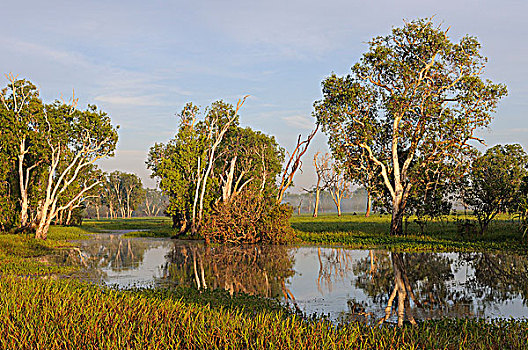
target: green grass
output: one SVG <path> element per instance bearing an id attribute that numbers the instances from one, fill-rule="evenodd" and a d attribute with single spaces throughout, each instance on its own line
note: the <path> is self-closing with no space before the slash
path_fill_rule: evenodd
<path id="1" fill-rule="evenodd" d="M 255 309 L 245 306 L 226 306 L 186 300 L 169 292 L 159 293 L 140 291 L 117 291 L 77 282 L 42 280 L 25 280 L 3 277 L 0 281 L 0 348 L 19 349 L 62 349 L 66 348 L 95 349 L 164 349 L 171 348 L 194 349 L 433 349 L 528 349 L 528 322 L 505 320 L 487 322 L 476 320 L 447 320 L 423 322 L 416 326 L 406 325 L 400 328 L 389 325 L 374 328 L 357 322 L 336 326 L 325 320 L 307 321 L 279 310 Z"/>
<path id="2" fill-rule="evenodd" d="M 455 219 L 464 219 L 464 217 L 449 216 L 442 221 L 430 222 L 422 235 L 418 226 L 410 217 L 406 235 L 400 236 L 389 236 L 390 216 L 377 214 L 367 218 L 361 215 L 352 215 L 348 214 L 340 217 L 336 215 L 320 215 L 317 219 L 307 215 L 293 216 L 290 221 L 292 226 L 296 231 L 298 237 L 303 243 L 320 244 L 337 244 L 359 249 L 369 249 L 373 248 L 403 251 L 490 251 L 503 250 L 521 253 L 528 253 L 528 243 L 519 231 L 516 224 L 507 216 L 501 216 L 493 222 L 486 234 L 482 235 L 475 233 L 468 234 L 460 233 Z"/>
<path id="3" fill-rule="evenodd" d="M 47 240 L 37 240 L 31 235 L 0 234 L 0 275 L 37 276 L 48 275 L 67 274 L 77 270 L 78 267 L 68 264 L 67 258 L 75 244 L 66 240 L 77 240 L 87 238 L 89 232 L 80 227 L 68 227 L 52 226 L 49 231 Z"/>
<path id="4" fill-rule="evenodd" d="M 505 250 L 525 254 L 528 250 L 528 239 L 522 237 L 515 222 L 508 216 L 504 215 L 500 216 L 491 224 L 487 233 L 483 235 L 475 233 L 470 234 L 460 233 L 456 221 L 468 219 L 477 224 L 471 216 L 450 216 L 440 221 L 430 222 L 427 226 L 424 234 L 420 234 L 420 227 L 414 222 L 414 218 L 408 219 L 407 234 L 403 236 L 389 236 L 390 215 L 383 215 L 375 214 L 366 219 L 363 215 L 344 214 L 341 218 L 336 215 L 323 214 L 316 218 L 309 215 L 293 216 L 290 221 L 297 234 L 299 243 L 318 244 L 337 244 L 359 249 L 369 249 L 374 248 L 404 251 L 488 251 Z M 141 218 L 105 220 L 86 220 L 82 227 L 85 231 L 96 232 L 106 232 L 114 230 L 142 230 L 126 233 L 127 237 L 173 237 L 176 233 L 171 227 L 171 219 L 162 217 L 154 218 Z"/>
<path id="5" fill-rule="evenodd" d="M 171 219 L 166 217 L 139 217 L 141 218 L 119 219 L 92 219 L 84 220 L 83 223 L 82 228 L 91 232 L 98 233 L 119 230 L 142 230 L 127 233 L 126 236 L 133 237 L 170 237 L 174 236 L 176 232 L 171 227 L 172 223 Z"/>

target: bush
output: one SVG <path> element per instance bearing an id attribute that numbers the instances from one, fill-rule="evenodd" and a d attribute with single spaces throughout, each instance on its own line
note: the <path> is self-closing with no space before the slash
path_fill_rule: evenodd
<path id="1" fill-rule="evenodd" d="M 215 206 L 213 211 L 208 217 L 201 231 L 201 232 L 207 243 L 213 242 L 218 243 L 267 243 L 282 244 L 290 242 L 294 239 L 295 234 L 289 223 L 289 219 L 292 214 L 292 209 L 289 205 L 276 203 L 274 198 L 264 197 L 255 191 L 248 190 L 240 193 L 230 200 L 226 202 L 220 202 Z"/>

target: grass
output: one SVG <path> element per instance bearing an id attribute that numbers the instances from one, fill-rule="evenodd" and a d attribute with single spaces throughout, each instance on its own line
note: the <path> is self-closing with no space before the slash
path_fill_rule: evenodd
<path id="1" fill-rule="evenodd" d="M 476 226 L 474 218 L 462 216 L 448 216 L 441 221 L 429 222 L 423 235 L 412 217 L 408 221 L 407 234 L 403 236 L 392 236 L 388 234 L 390 222 L 390 215 L 383 215 L 375 214 L 366 219 L 363 215 L 345 214 L 341 217 L 329 214 L 323 214 L 316 218 L 309 215 L 293 216 L 290 221 L 292 226 L 296 231 L 300 243 L 317 244 L 337 244 L 359 249 L 385 249 L 401 251 L 432 251 L 436 252 L 455 251 L 510 251 L 522 254 L 528 252 L 528 240 L 522 237 L 515 222 L 507 215 L 499 216 L 491 225 L 487 233 L 482 236 L 476 233 L 468 234 L 460 233 L 457 224 L 457 220 L 469 219 Z M 163 217 L 149 218 L 86 220 L 82 227 L 85 231 L 94 232 L 105 232 L 113 230 L 139 230 L 126 233 L 127 237 L 173 237 L 176 233 L 171 227 L 171 219 Z"/>
<path id="2" fill-rule="evenodd" d="M 126 236 L 133 237 L 171 237 L 175 235 L 175 231 L 171 228 L 172 223 L 170 218 L 164 217 L 138 217 L 140 218 L 120 219 L 92 219 L 84 220 L 82 227 L 84 229 L 91 232 L 98 233 L 119 230 L 141 230 L 139 231 L 133 231 L 126 233 Z"/>
<path id="3" fill-rule="evenodd" d="M 36 240 L 30 235 L 0 234 L 0 275 L 36 276 L 66 274 L 76 271 L 78 267 L 68 264 L 68 258 L 74 244 L 66 240 L 74 240 L 85 239 L 90 232 L 78 227 L 68 227 L 52 226 L 49 231 L 47 240 Z"/>
<path id="4" fill-rule="evenodd" d="M 147 229 L 138 235 L 172 236 L 169 219 L 164 218 L 141 218 L 125 220 L 90 220 L 80 228 L 52 227 L 47 242 L 20 235 L 0 235 L 0 349 L 60 349 L 69 348 L 92 349 L 160 349 L 171 348 L 194 349 L 392 349 L 528 349 L 528 320 L 496 320 L 492 321 L 459 319 L 420 322 L 417 326 L 405 325 L 401 328 L 390 325 L 375 327 L 356 322 L 336 326 L 324 319 L 305 319 L 275 301 L 242 294 L 232 296 L 224 291 L 200 291 L 187 288 L 119 291 L 69 279 L 42 279 L 36 277 L 73 272 L 76 268 L 49 260 L 50 256 L 70 251 L 74 244 L 65 240 L 85 238 L 87 233 L 114 230 L 130 230 Z M 340 217 L 332 215 L 323 215 L 316 219 L 309 216 L 293 217 L 291 221 L 302 241 L 325 244 L 340 244 L 360 248 L 377 247 L 408 250 L 480 250 L 485 249 L 528 250 L 508 218 L 501 217 L 484 237 L 459 235 L 453 218 L 443 223 L 438 222 L 430 224 L 426 235 L 419 235 L 416 227 L 409 226 L 409 235 L 395 238 L 386 234 L 391 218 L 377 215 L 367 220 L 361 216 L 347 215 Z"/>
<path id="5" fill-rule="evenodd" d="M 168 292 L 162 293 L 139 291 L 117 291 L 72 281 L 24 280 L 4 276 L 0 281 L 0 348 L 17 349 L 58 349 L 71 348 L 94 349 L 162 349 L 171 348 L 194 349 L 428 349 L 528 349 L 528 321 L 501 320 L 489 322 L 474 320 L 447 320 L 423 322 L 414 327 L 409 325 L 399 328 L 388 325 L 373 328 L 357 322 L 336 326 L 324 320 L 307 321 L 279 310 L 255 309 L 248 307 L 214 305 L 186 300 Z"/>
<path id="6" fill-rule="evenodd" d="M 452 216 L 428 224 L 424 233 L 420 233 L 419 226 L 410 218 L 406 235 L 400 236 L 392 236 L 388 234 L 390 223 L 390 216 L 377 214 L 367 218 L 361 215 L 353 215 L 347 214 L 340 217 L 336 215 L 320 215 L 317 219 L 307 215 L 295 216 L 290 220 L 292 227 L 296 230 L 298 238 L 304 243 L 319 244 L 337 244 L 359 249 L 386 249 L 400 251 L 443 251 L 510 251 L 518 253 L 528 253 L 528 243 L 519 231 L 516 224 L 510 217 L 503 215 L 493 222 L 488 231 L 485 235 L 460 233 L 456 219 L 466 219 L 460 216 Z"/>

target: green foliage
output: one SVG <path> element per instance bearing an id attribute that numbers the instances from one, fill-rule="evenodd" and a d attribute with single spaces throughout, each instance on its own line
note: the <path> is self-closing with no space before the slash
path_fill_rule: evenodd
<path id="1" fill-rule="evenodd" d="M 347 166 L 350 177 L 364 186 L 383 204 L 391 210 L 393 216 L 391 234 L 402 234 L 402 221 L 408 198 L 413 195 L 412 188 L 425 185 L 421 181 L 424 173 L 429 172 L 436 176 L 426 176 L 432 185 L 453 182 L 465 172 L 469 160 L 475 153 L 475 149 L 468 141 L 477 139 L 474 134 L 475 130 L 488 126 L 499 99 L 506 95 L 506 86 L 480 78 L 487 59 L 480 54 L 480 45 L 476 38 L 467 35 L 457 43 L 450 41 L 446 31 L 434 25 L 431 20 L 419 19 L 393 29 L 390 35 L 371 39 L 369 49 L 353 67 L 351 74 L 341 77 L 333 74 L 323 81 L 323 99 L 314 103 L 316 118 L 329 138 L 329 144 L 335 159 Z"/>
<path id="2" fill-rule="evenodd" d="M 527 174 L 528 157 L 524 151 L 521 145 L 517 144 L 503 146 L 497 145 L 487 150 L 485 154 L 476 159 L 472 164 L 467 180 L 467 184 L 463 191 L 463 200 L 473 212 L 477 218 L 480 228 L 480 233 L 484 233 L 492 219 L 500 212 L 514 212 L 519 206 L 523 198 L 520 191 L 523 180 Z"/>
<path id="3" fill-rule="evenodd" d="M 284 210 L 277 210 L 271 198 L 276 195 L 276 178 L 281 170 L 284 152 L 278 145 L 274 138 L 248 128 L 238 127 L 238 119 L 232 106 L 218 100 L 205 110 L 204 120 L 196 120 L 200 110 L 192 104 L 187 104 L 180 114 L 180 125 L 175 138 L 166 144 L 156 144 L 150 150 L 147 165 L 152 172 L 152 176 L 158 178 L 160 188 L 170 198 L 166 213 L 173 218 L 173 227 L 179 230 L 180 234 L 196 233 L 196 229 L 200 230 L 199 234 L 213 241 L 249 242 L 268 241 L 285 241 L 273 236 L 287 232 Z M 206 180 L 203 205 L 203 222 L 200 215 L 201 189 Z M 259 212 L 258 218 L 244 218 L 243 213 L 251 213 L 250 207 Z M 224 231 L 229 220 L 236 224 L 229 232 Z M 268 218 L 272 211 L 280 214 L 276 221 Z M 255 233 L 263 228 L 270 232 Z M 226 232 L 226 237 L 220 238 L 221 232 Z M 220 132 L 225 125 L 225 134 Z M 238 207 L 235 203 L 249 207 Z"/>
<path id="4" fill-rule="evenodd" d="M 192 218 L 194 199 L 197 189 L 197 172 L 202 170 L 206 163 L 206 149 L 207 137 L 204 120 L 196 125 L 196 115 L 199 111 L 198 107 L 190 103 L 185 106 L 180 114 L 180 124 L 176 136 L 166 144 L 156 144 L 150 149 L 147 164 L 148 168 L 153 172 L 151 176 L 158 179 L 160 188 L 169 198 L 169 204 L 165 213 L 173 218 L 175 228 L 177 227 L 183 233 L 189 229 L 189 224 Z M 208 190 L 208 200 L 205 201 L 206 205 L 205 211 L 208 211 L 212 199 Z"/>
<path id="5" fill-rule="evenodd" d="M 0 229 L 7 230 L 15 228 L 19 231 L 36 230 L 39 238 L 46 238 L 51 223 L 69 223 L 73 219 L 79 221 L 81 209 L 89 191 L 99 182 L 100 173 L 93 164 L 100 158 L 113 155 L 118 136 L 109 116 L 92 104 L 83 110 L 77 108 L 77 99 L 73 99 L 69 104 L 57 101 L 50 104 L 44 104 L 35 85 L 25 80 L 19 80 L 13 75 L 9 73 L 7 87 L 0 92 L 0 124 L 4 126 L 0 134 L 0 185 Z"/>

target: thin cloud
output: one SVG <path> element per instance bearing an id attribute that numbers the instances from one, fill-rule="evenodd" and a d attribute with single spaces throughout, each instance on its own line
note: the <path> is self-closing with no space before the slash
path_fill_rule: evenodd
<path id="1" fill-rule="evenodd" d="M 314 124 L 314 120 L 311 118 L 307 117 L 303 115 L 290 115 L 292 116 L 287 116 L 282 118 L 288 125 L 297 128 L 307 130 L 313 129 Z"/>
<path id="2" fill-rule="evenodd" d="M 153 95 L 133 96 L 111 95 L 101 95 L 95 97 L 95 100 L 100 102 L 107 103 L 113 105 L 138 106 L 171 106 L 172 104 L 161 99 L 160 96 Z"/>

